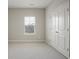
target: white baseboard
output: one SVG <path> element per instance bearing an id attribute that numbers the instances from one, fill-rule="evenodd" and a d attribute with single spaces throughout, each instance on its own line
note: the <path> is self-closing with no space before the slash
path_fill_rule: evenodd
<path id="1" fill-rule="evenodd" d="M 8 40 L 9 43 L 36 43 L 39 42 L 37 43 L 45 42 L 45 40 Z"/>

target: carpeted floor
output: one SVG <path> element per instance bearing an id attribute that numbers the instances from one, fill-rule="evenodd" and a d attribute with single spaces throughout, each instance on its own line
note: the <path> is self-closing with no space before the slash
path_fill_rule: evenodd
<path id="1" fill-rule="evenodd" d="M 7 58 L 12 59 L 66 59 L 66 57 L 65 57 L 55 50 L 55 49 L 44 43 L 9 43 L 9 50 L 8 51 L 9 55 L 8 53 L 9 57 Z"/>

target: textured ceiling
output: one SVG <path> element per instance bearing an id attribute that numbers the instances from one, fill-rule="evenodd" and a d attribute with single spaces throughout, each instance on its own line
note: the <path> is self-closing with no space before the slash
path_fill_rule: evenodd
<path id="1" fill-rule="evenodd" d="M 50 3 L 56 1 L 54 0 L 8 0 L 8 7 L 11 8 L 46 8 Z"/>

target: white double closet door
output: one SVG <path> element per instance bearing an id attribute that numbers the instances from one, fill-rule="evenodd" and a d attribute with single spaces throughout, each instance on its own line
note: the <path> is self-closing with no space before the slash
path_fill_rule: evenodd
<path id="1" fill-rule="evenodd" d="M 60 12 L 61 13 L 57 12 L 59 13 L 55 16 L 56 20 L 55 18 L 55 24 L 56 24 L 55 28 L 56 32 L 55 30 L 56 39 L 56 43 L 59 48 L 64 49 L 65 48 L 64 44 L 65 46 L 64 42 L 65 44 L 65 28 L 64 23 L 65 25 L 64 18 L 63 14 L 64 16 L 64 14 Z"/>
<path id="2" fill-rule="evenodd" d="M 64 7 L 60 7 L 55 10 L 56 12 L 53 13 L 52 23 L 53 21 L 52 25 L 53 23 L 53 32 L 55 36 L 55 40 L 54 41 L 56 46 L 62 51 L 63 51 L 63 53 L 69 56 L 69 10 L 67 9 L 69 9 L 66 5 L 65 9 Z"/>

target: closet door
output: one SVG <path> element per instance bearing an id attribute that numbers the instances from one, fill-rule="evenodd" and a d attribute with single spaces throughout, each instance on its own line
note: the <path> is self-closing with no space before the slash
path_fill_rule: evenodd
<path id="1" fill-rule="evenodd" d="M 64 50 L 65 46 L 65 24 L 64 19 L 65 21 L 64 16 L 64 9 L 63 8 L 59 11 L 58 12 L 58 45 L 60 49 Z"/>
<path id="2" fill-rule="evenodd" d="M 54 29 L 55 27 L 55 40 L 56 44 L 55 44 L 58 50 L 66 56 L 69 57 L 69 47 L 70 49 L 69 44 L 69 40 L 70 42 L 69 37 L 69 5 L 68 4 L 70 3 L 66 2 L 65 4 L 61 5 L 57 8 L 56 9 L 54 12 L 55 14 L 55 19 L 54 17 L 55 23 L 54 22 L 55 26 Z"/>
<path id="3" fill-rule="evenodd" d="M 65 7 L 61 7 L 61 9 L 60 7 L 56 13 L 55 22 L 56 26 L 55 27 L 56 32 L 55 30 L 56 34 L 56 44 L 58 48 L 62 51 L 63 51 L 66 56 L 69 56 L 69 8 L 67 7 L 63 8 Z"/>

